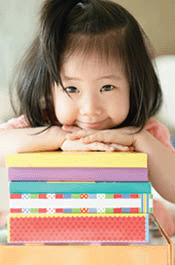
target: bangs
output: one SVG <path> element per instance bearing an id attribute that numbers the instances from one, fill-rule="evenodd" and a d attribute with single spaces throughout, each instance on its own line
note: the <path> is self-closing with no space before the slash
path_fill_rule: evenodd
<path id="1" fill-rule="evenodd" d="M 60 61 L 60 67 L 61 67 L 63 63 L 69 59 L 71 55 L 75 54 L 79 54 L 81 56 L 86 60 L 90 55 L 97 54 L 101 60 L 105 58 L 108 63 L 110 58 L 111 58 L 123 61 L 124 60 L 123 39 L 123 32 L 120 28 L 120 30 L 112 31 L 104 33 L 94 34 L 90 34 L 72 33 L 68 34 L 68 35 L 65 41 L 64 49 L 61 56 Z"/>

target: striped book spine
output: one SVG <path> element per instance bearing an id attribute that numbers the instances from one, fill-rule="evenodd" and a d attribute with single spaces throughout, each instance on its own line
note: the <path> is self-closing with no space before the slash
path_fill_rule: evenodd
<path id="1" fill-rule="evenodd" d="M 149 213 L 153 211 L 153 207 L 152 194 L 45 194 L 10 194 L 10 213 L 35 214 L 44 213 L 48 214 L 63 213 L 126 213 Z"/>

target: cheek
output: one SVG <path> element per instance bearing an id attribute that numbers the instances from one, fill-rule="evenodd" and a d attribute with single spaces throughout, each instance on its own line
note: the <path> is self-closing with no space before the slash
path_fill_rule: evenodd
<path id="1" fill-rule="evenodd" d="M 109 111 L 111 116 L 115 122 L 119 123 L 123 122 L 126 118 L 129 112 L 129 109 L 130 105 L 128 97 L 118 97 L 118 99 L 116 100 L 112 100 L 111 102 Z"/>
<path id="2" fill-rule="evenodd" d="M 74 105 L 71 101 L 71 99 L 65 99 L 65 97 L 66 95 L 61 96 L 59 95 L 55 101 L 54 103 L 55 107 L 56 116 L 58 120 L 61 124 L 73 124 L 76 118 L 76 109 Z"/>

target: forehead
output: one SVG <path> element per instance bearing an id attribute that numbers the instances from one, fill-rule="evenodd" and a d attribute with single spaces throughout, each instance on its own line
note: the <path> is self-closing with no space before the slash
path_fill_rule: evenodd
<path id="1" fill-rule="evenodd" d="M 65 59 L 61 69 L 61 74 L 62 78 L 66 81 L 73 80 L 81 80 L 79 81 L 86 80 L 92 80 L 99 81 L 103 79 L 114 79 L 121 80 L 126 79 L 126 76 L 124 67 L 121 61 L 110 57 L 107 61 L 106 58 L 101 57 L 98 53 L 92 53 L 88 55 L 90 56 L 83 56 L 79 53 L 75 53 L 66 59 Z"/>

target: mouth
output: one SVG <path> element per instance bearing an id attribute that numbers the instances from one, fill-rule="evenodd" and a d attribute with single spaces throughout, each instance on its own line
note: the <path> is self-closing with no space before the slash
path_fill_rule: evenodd
<path id="1" fill-rule="evenodd" d="M 104 121 L 103 119 L 103 121 L 95 122 L 91 123 L 93 122 L 84 122 L 78 121 L 78 125 L 83 128 L 89 128 L 100 129 L 100 128 L 102 125 Z"/>

